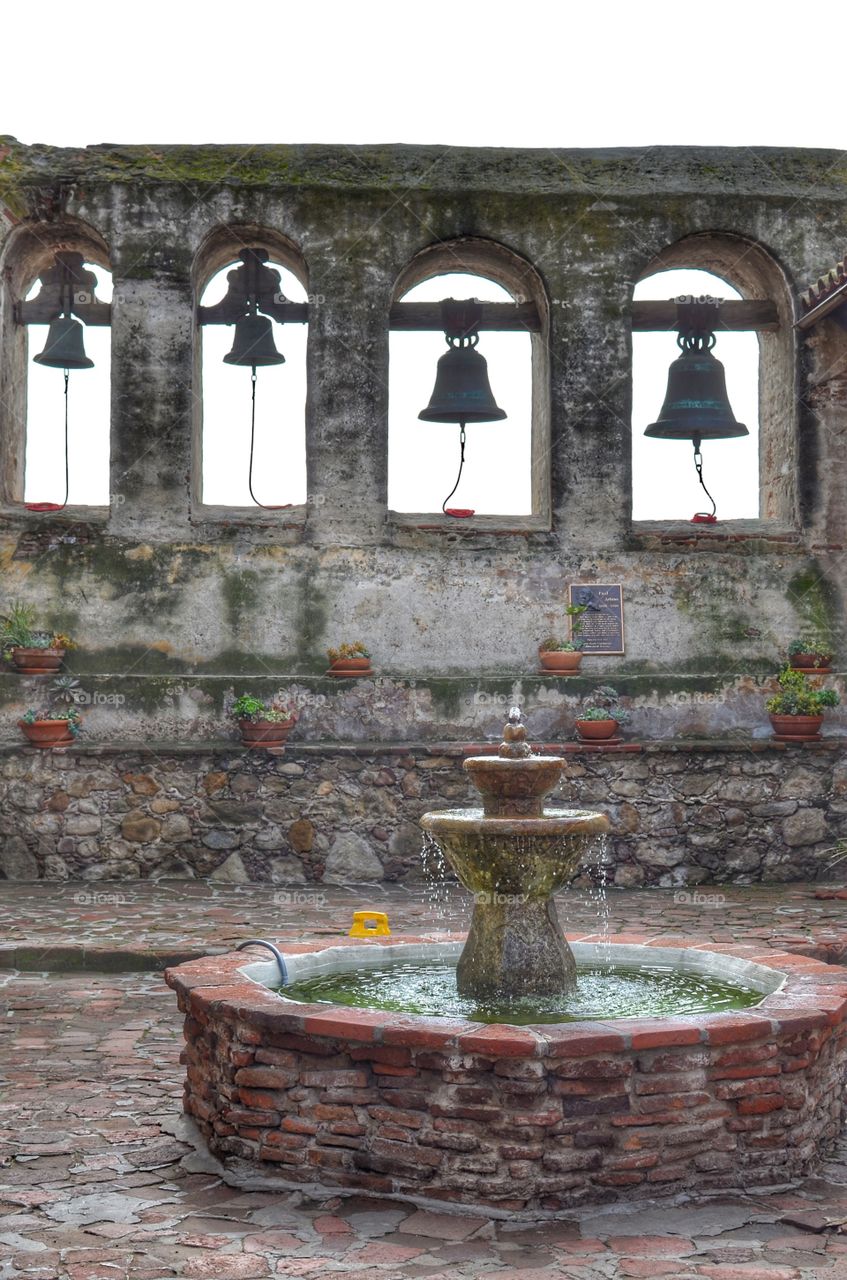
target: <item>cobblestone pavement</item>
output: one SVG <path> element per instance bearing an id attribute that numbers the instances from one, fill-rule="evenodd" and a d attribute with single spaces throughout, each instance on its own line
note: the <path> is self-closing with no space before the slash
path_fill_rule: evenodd
<path id="1" fill-rule="evenodd" d="M 28 1276 L 32 1280 L 156 1280 L 179 1276 L 205 1280 L 250 1280 L 254 1277 L 364 1275 L 392 1280 L 483 1280 L 667 1276 L 675 1280 L 847 1280 L 847 1235 L 838 1234 L 838 1219 L 847 1219 L 847 1144 L 824 1165 L 819 1177 L 769 1195 L 727 1194 L 686 1203 L 666 1202 L 572 1212 L 566 1219 L 540 1224 L 494 1221 L 472 1215 L 435 1213 L 396 1201 L 243 1191 L 226 1186 L 211 1163 L 189 1144 L 180 1119 L 182 1030 L 173 999 L 156 972 L 22 972 L 7 967 L 0 975 L 6 1015 L 0 1022 L 0 1279 Z M 305 937 L 338 933 L 365 895 L 329 890 L 322 901 L 273 901 L 283 891 L 256 886 L 210 890 L 202 885 L 20 885 L 2 884 L 3 941 L 9 966 L 18 947 L 22 960 L 34 966 L 36 945 L 52 965 L 74 955 L 63 947 L 87 945 L 87 963 L 143 962 L 143 948 L 159 953 L 224 949 L 246 936 Z M 791 886 L 763 889 L 701 889 L 705 903 L 673 901 L 673 892 L 614 893 L 609 901 L 612 926 L 723 938 L 746 936 L 834 953 L 847 938 L 847 901 L 815 898 L 815 887 Z M 379 895 L 396 928 L 428 929 L 462 922 L 463 909 L 457 897 L 445 915 L 404 890 Z M 579 928 L 597 918 L 597 900 L 588 892 L 570 894 L 568 916 Z M 111 892 L 112 902 L 91 901 Z"/>
<path id="2" fill-rule="evenodd" d="M 291 940 L 330 937 L 348 931 L 354 909 L 364 907 L 386 911 L 396 933 L 466 928 L 470 918 L 470 896 L 456 886 L 298 886 L 284 888 L 272 885 L 214 886 L 201 881 L 43 882 L 4 881 L 0 883 L 0 965 L 35 969 L 106 966 L 129 967 L 135 951 L 137 967 L 151 968 L 150 953 L 163 959 L 229 950 L 249 936 Z M 607 915 L 612 931 L 630 930 L 655 936 L 709 939 L 720 943 L 752 938 L 780 949 L 814 949 L 821 959 L 839 962 L 847 953 L 847 899 L 816 896 L 838 892 L 835 886 L 792 884 L 742 887 L 736 885 L 670 889 L 609 890 L 604 900 L 595 888 L 572 888 L 559 896 L 560 917 L 568 930 L 599 928 Z"/>

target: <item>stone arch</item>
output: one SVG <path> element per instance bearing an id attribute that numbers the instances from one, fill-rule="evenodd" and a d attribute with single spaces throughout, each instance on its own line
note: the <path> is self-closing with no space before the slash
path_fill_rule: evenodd
<path id="1" fill-rule="evenodd" d="M 248 516 L 252 513 L 250 508 L 217 507 L 206 503 L 203 497 L 203 375 L 202 327 L 197 320 L 197 309 L 206 286 L 222 269 L 235 262 L 241 249 L 261 247 L 269 252 L 269 265 L 277 264 L 289 270 L 308 293 L 309 273 L 305 257 L 297 244 L 283 233 L 258 223 L 233 223 L 218 226 L 211 230 L 201 243 L 194 257 L 191 272 L 193 307 L 193 368 L 191 477 L 192 505 L 207 517 L 219 510 L 221 514 L 231 514 L 233 509 Z"/>
<path id="2" fill-rule="evenodd" d="M 797 380 L 797 344 L 794 328 L 794 308 L 789 284 L 782 266 L 764 245 L 749 237 L 726 231 L 701 231 L 684 237 L 663 249 L 647 263 L 637 280 L 642 280 L 660 272 L 682 268 L 704 269 L 724 280 L 746 299 L 770 299 L 777 307 L 779 327 L 775 330 L 759 332 L 759 517 L 791 528 L 797 523 L 798 411 Z"/>
<path id="3" fill-rule="evenodd" d="M 60 251 L 80 252 L 86 260 L 112 273 L 111 256 L 106 239 L 96 228 L 79 219 L 63 216 L 51 222 L 25 221 L 14 227 L 6 238 L 0 253 L 0 349 L 3 354 L 0 364 L 0 506 L 19 506 L 24 500 L 28 371 L 28 327 L 15 321 L 15 305 L 24 298 L 40 274 L 52 264 L 55 254 Z"/>
<path id="4" fill-rule="evenodd" d="M 532 374 L 532 418 L 531 473 L 532 516 L 549 528 L 551 513 L 551 482 L 550 469 L 551 435 L 550 358 L 549 344 L 550 308 L 548 293 L 540 273 L 530 261 L 503 243 L 479 236 L 458 236 L 426 245 L 412 257 L 397 276 L 391 296 L 392 303 L 401 301 L 406 293 L 420 283 L 433 278 L 454 273 L 473 274 L 491 279 L 505 289 L 516 303 L 533 302 L 539 314 L 540 330 L 530 334 Z"/>

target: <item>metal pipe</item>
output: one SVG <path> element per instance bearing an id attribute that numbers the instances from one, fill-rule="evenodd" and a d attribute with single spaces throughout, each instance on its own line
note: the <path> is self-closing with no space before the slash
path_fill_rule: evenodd
<path id="1" fill-rule="evenodd" d="M 288 984 L 288 974 L 285 959 L 275 945 L 265 940 L 257 939 L 252 939 L 240 943 L 235 949 L 239 951 L 251 946 L 260 946 L 265 948 L 272 952 L 276 959 L 279 968 L 282 985 Z"/>

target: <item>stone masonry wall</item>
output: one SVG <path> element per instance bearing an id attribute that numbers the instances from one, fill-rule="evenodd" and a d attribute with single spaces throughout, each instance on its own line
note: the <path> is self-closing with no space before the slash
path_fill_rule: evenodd
<path id="1" fill-rule="evenodd" d="M 89 745 L 51 752 L 0 751 L 0 867 L 7 878 L 92 880 L 198 876 L 226 882 L 269 882 L 281 885 L 416 881 L 422 876 L 420 816 L 427 810 L 474 803 L 462 766 L 462 748 L 451 746 L 334 747 L 290 746 L 282 758 L 231 747 L 121 750 Z M 838 739 L 812 749 L 726 742 L 652 744 L 639 751 L 596 753 L 564 745 L 569 764 L 553 803 L 600 809 L 610 815 L 613 825 L 608 847 L 610 881 L 620 886 L 776 881 L 816 877 L 839 839 L 847 837 L 847 759 Z"/>
<path id="2" fill-rule="evenodd" d="M 708 148 L 547 152 L 431 147 L 101 147 L 61 150 L 0 140 L 0 359 L 0 600 L 22 597 L 81 644 L 69 665 L 86 680 L 111 682 L 114 733 L 136 739 L 140 700 L 150 724 L 170 714 L 168 678 L 195 677 L 241 685 L 271 676 L 280 685 L 323 674 L 327 646 L 362 638 L 373 651 L 375 670 L 396 678 L 493 675 L 512 680 L 532 670 L 538 640 L 562 629 L 569 582 L 621 582 L 626 602 L 626 655 L 592 662 L 602 678 L 720 676 L 726 685 L 775 669 L 789 639 L 812 622 L 843 634 L 845 470 L 842 459 L 847 335 L 833 318 L 805 331 L 795 328 L 800 291 L 843 255 L 847 208 L 847 166 L 837 152 Z M 547 514 L 455 522 L 435 512 L 412 524 L 387 506 L 389 313 L 400 277 L 436 245 L 470 237 L 524 261 L 542 284 L 549 321 L 543 339 L 549 370 L 538 396 L 547 401 L 550 443 L 540 461 Z M 763 425 L 765 469 L 779 473 L 779 503 L 762 502 L 762 519 L 707 525 L 631 521 L 631 309 L 634 283 L 664 263 L 672 246 L 674 262 L 725 268 L 747 298 L 771 298 L 779 314 L 778 331 L 762 334 L 764 388 L 779 422 Z M 289 513 L 207 507 L 199 496 L 195 304 L 217 245 L 288 243 L 308 280 L 307 504 Z M 13 305 L 56 247 L 76 244 L 113 271 L 111 507 L 46 515 L 26 510 L 11 478 L 23 455 L 19 412 L 27 355 Z M 0 679 L 0 741 L 14 739 L 20 687 Z M 704 732 L 727 730 L 719 708 Z"/>

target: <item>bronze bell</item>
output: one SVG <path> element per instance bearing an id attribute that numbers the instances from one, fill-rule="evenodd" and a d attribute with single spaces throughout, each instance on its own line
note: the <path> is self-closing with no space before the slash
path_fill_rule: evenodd
<path id="1" fill-rule="evenodd" d="M 486 359 L 471 346 L 452 346 L 438 361 L 435 384 L 429 404 L 418 416 L 421 420 L 431 422 L 464 423 L 499 421 L 508 416 L 496 403 L 489 383 Z"/>
<path id="2" fill-rule="evenodd" d="M 43 351 L 34 357 L 34 362 L 47 367 L 71 370 L 93 368 L 94 362 L 84 353 L 83 328 L 81 322 L 69 316 L 61 316 L 50 322 L 47 338 Z"/>
<path id="3" fill-rule="evenodd" d="M 261 315 L 249 315 L 236 321 L 233 345 L 231 351 L 222 358 L 224 362 L 232 365 L 253 367 L 279 365 L 285 362 L 285 357 L 276 350 L 273 335 L 273 327 L 270 319 Z"/>
<path id="4" fill-rule="evenodd" d="M 743 437 L 749 434 L 747 427 L 736 420 L 727 396 L 724 366 L 701 341 L 694 346 L 691 339 L 683 348 L 683 352 L 670 366 L 666 396 L 657 421 L 649 425 L 644 433 L 647 437 L 665 439 L 711 440 Z"/>

